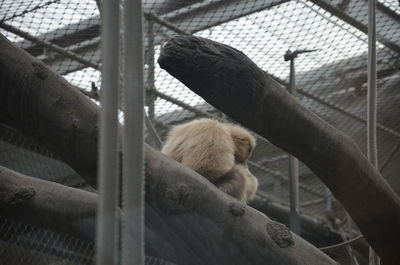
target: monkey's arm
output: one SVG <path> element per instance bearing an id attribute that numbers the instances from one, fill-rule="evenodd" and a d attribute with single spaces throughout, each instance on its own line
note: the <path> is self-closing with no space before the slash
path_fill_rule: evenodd
<path id="1" fill-rule="evenodd" d="M 244 202 L 246 202 L 246 190 L 245 192 L 246 184 L 246 180 L 242 170 L 237 166 L 234 166 L 231 170 L 218 179 L 214 184 L 221 190 L 225 192 L 231 196 L 236 198 Z"/>

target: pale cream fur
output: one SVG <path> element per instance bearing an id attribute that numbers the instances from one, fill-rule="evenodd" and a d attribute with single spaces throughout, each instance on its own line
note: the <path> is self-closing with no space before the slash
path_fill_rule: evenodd
<path id="1" fill-rule="evenodd" d="M 229 124 L 223 124 L 228 127 L 230 131 L 232 139 L 235 145 L 235 157 L 238 161 L 240 163 L 247 161 L 250 156 L 256 145 L 256 141 L 254 137 L 249 133 L 249 131 L 241 127 L 235 125 Z"/>
<path id="2" fill-rule="evenodd" d="M 259 186 L 258 180 L 248 169 L 246 166 L 247 174 L 246 173 L 245 176 L 247 180 L 246 183 L 246 201 L 248 201 L 254 198 L 258 189 L 258 184 Z"/>
<path id="3" fill-rule="evenodd" d="M 162 152 L 207 178 L 212 182 L 229 171 L 234 166 L 234 144 L 231 139 L 230 132 L 227 127 L 215 120 L 207 119 L 199 119 L 183 124 L 175 126 L 170 132 L 163 148 Z"/>
<path id="4" fill-rule="evenodd" d="M 164 146 L 161 151 L 172 158 L 197 172 L 205 177 L 213 183 L 219 182 L 222 190 L 234 196 L 237 194 L 245 194 L 237 197 L 245 202 L 254 197 L 258 187 L 258 179 L 252 175 L 248 169 L 247 162 L 256 144 L 255 138 L 245 129 L 238 126 L 219 122 L 215 120 L 205 119 L 194 120 L 187 123 L 175 126 L 170 131 Z M 230 174 L 232 173 L 235 166 L 236 174 Z M 228 191 L 221 187 L 229 187 Z"/>

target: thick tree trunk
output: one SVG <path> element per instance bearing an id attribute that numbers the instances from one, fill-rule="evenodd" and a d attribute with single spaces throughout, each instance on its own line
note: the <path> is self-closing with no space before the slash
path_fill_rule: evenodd
<path id="1" fill-rule="evenodd" d="M 296 156 L 315 172 L 343 205 L 356 223 L 367 240 L 380 256 L 384 264 L 400 264 L 400 253 L 397 249 L 400 244 L 400 200 L 377 170 L 369 162 L 350 138 L 327 123 L 305 108 L 274 80 L 259 68 L 242 52 L 225 45 L 201 38 L 187 36 L 174 38 L 167 42 L 158 61 L 160 66 L 214 106 L 245 126 L 253 130 L 284 150 Z"/>
<path id="2" fill-rule="evenodd" d="M 336 264 L 333 260 L 299 237 L 290 233 L 286 227 L 271 220 L 259 212 L 243 204 L 223 193 L 204 178 L 173 160 L 147 146 L 145 150 L 146 176 L 147 187 L 146 191 L 147 219 L 146 224 L 150 231 L 157 231 L 156 235 L 166 236 L 171 245 L 162 252 L 167 259 L 185 264 Z M 4 36 L 0 37 L 0 121 L 20 130 L 55 152 L 92 184 L 96 184 L 97 132 L 97 108 L 67 82 L 31 56 L 13 45 Z M 59 191 L 52 194 L 52 200 L 58 200 Z M 9 194 L 7 185 L 3 185 L 5 194 Z M 44 219 L 53 217 L 49 215 L 43 215 Z M 29 214 L 28 219 L 37 216 Z M 10 188 L 18 188 L 16 184 Z M 2 183 L 10 180 L 5 178 Z M 19 211 L 23 208 L 13 209 Z"/>
<path id="3" fill-rule="evenodd" d="M 97 195 L 92 193 L 55 183 L 26 176 L 19 173 L 0 166 L 0 211 L 2 216 L 23 222 L 51 229 L 77 237 L 88 240 L 94 240 L 94 223 L 96 215 Z"/>
<path id="4" fill-rule="evenodd" d="M 30 177 L 0 166 L 0 211 L 2 216 L 12 220 L 24 223 L 28 223 L 36 226 L 46 228 L 82 239 L 93 242 L 95 238 L 96 216 L 98 195 L 93 193 L 51 182 Z M 153 257 L 161 257 L 166 260 L 173 261 L 179 264 L 189 264 L 191 260 L 197 259 L 189 247 L 180 239 L 178 235 L 173 235 L 163 221 L 163 217 L 158 215 L 152 208 L 147 207 L 146 212 L 146 255 Z M 176 244 L 171 244 L 171 240 L 173 239 Z M 3 240 L 8 240 L 1 235 L 0 236 Z M 174 247 L 178 247 L 175 251 Z"/>
<path id="5" fill-rule="evenodd" d="M 43 63 L 28 56 L 24 51 L 13 46 L 4 36 L 0 36 L 0 121 L 25 133 L 57 154 L 69 165 L 73 168 L 92 185 L 96 187 L 97 169 L 97 107 L 93 102 L 82 96 L 81 92 L 71 86 L 64 78 L 51 72 Z"/>
<path id="6" fill-rule="evenodd" d="M 180 264 L 336 264 L 335 262 L 296 235 L 290 233 L 285 226 L 270 220 L 264 215 L 221 192 L 204 178 L 152 149 L 146 149 L 146 179 L 148 180 L 146 216 L 146 255 L 158 257 Z M 92 193 L 54 183 L 25 176 L 14 171 L 0 167 L 0 211 L 4 217 L 56 230 L 89 240 L 94 240 L 95 216 L 97 205 L 97 195 Z"/>

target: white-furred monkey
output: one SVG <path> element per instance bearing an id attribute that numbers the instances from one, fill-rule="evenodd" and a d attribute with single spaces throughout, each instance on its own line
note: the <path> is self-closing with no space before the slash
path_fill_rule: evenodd
<path id="1" fill-rule="evenodd" d="M 258 188 L 258 181 L 256 177 L 252 175 L 248 169 L 247 162 L 250 157 L 255 146 L 255 138 L 246 130 L 238 126 L 219 122 L 211 119 L 199 119 L 183 124 L 175 126 L 171 129 L 164 146 L 161 151 L 165 154 L 202 175 L 217 186 L 220 189 L 232 196 L 244 202 L 246 202 L 253 198 Z"/>

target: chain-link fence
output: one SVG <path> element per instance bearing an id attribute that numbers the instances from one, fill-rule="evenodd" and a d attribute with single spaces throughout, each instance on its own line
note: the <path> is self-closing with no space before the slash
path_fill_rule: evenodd
<path id="1" fill-rule="evenodd" d="M 0 245 L 0 258 L 1 264 L 13 265 L 28 264 L 93 264 L 93 242 L 89 242 L 84 240 L 75 238 L 65 234 L 61 234 L 48 229 L 40 228 L 30 225 L 0 217 L 0 232 L 1 236 Z"/>
<path id="2" fill-rule="evenodd" d="M 145 21 L 145 53 L 146 111 L 162 139 L 172 125 L 200 117 L 215 117 L 219 119 L 228 119 L 224 114 L 216 110 L 158 66 L 156 60 L 165 41 L 176 34 L 192 34 L 224 43 L 244 52 L 262 69 L 273 76 L 286 87 L 289 82 L 290 64 L 283 59 L 287 50 L 316 50 L 298 56 L 295 61 L 297 97 L 303 105 L 350 136 L 365 153 L 366 145 L 367 24 L 368 16 L 366 1 L 347 0 L 339 1 L 273 0 L 251 1 L 227 1 L 217 0 L 195 1 L 150 1 L 144 1 Z M 0 4 L 0 32 L 17 45 L 41 60 L 96 102 L 100 83 L 100 15 L 95 0 L 14 1 L 3 0 Z M 379 168 L 396 192 L 400 193 L 400 180 L 397 176 L 400 157 L 399 87 L 400 47 L 400 9 L 398 0 L 383 0 L 377 2 L 377 11 L 378 139 L 378 152 Z M 52 232 L 13 223 L 1 218 L 2 230 L 6 235 L 0 242 L 4 264 L 42 264 L 87 264 L 87 259 L 92 260 L 93 253 L 85 243 L 80 244 Z M 0 129 L 0 165 L 31 176 L 93 191 L 78 174 L 49 151 L 15 130 L 2 125 Z M 251 171 L 260 179 L 259 195 L 269 198 L 283 205 L 288 205 L 289 200 L 288 183 L 288 155 L 261 137 L 257 137 L 258 144 L 250 163 Z M 325 220 L 327 213 L 331 214 L 333 198 L 321 182 L 304 164 L 300 165 L 300 212 Z M 151 135 L 147 135 L 147 143 L 154 145 Z M 343 219 L 342 211 L 338 210 L 336 216 Z M 65 254 L 73 244 L 74 251 Z"/>

